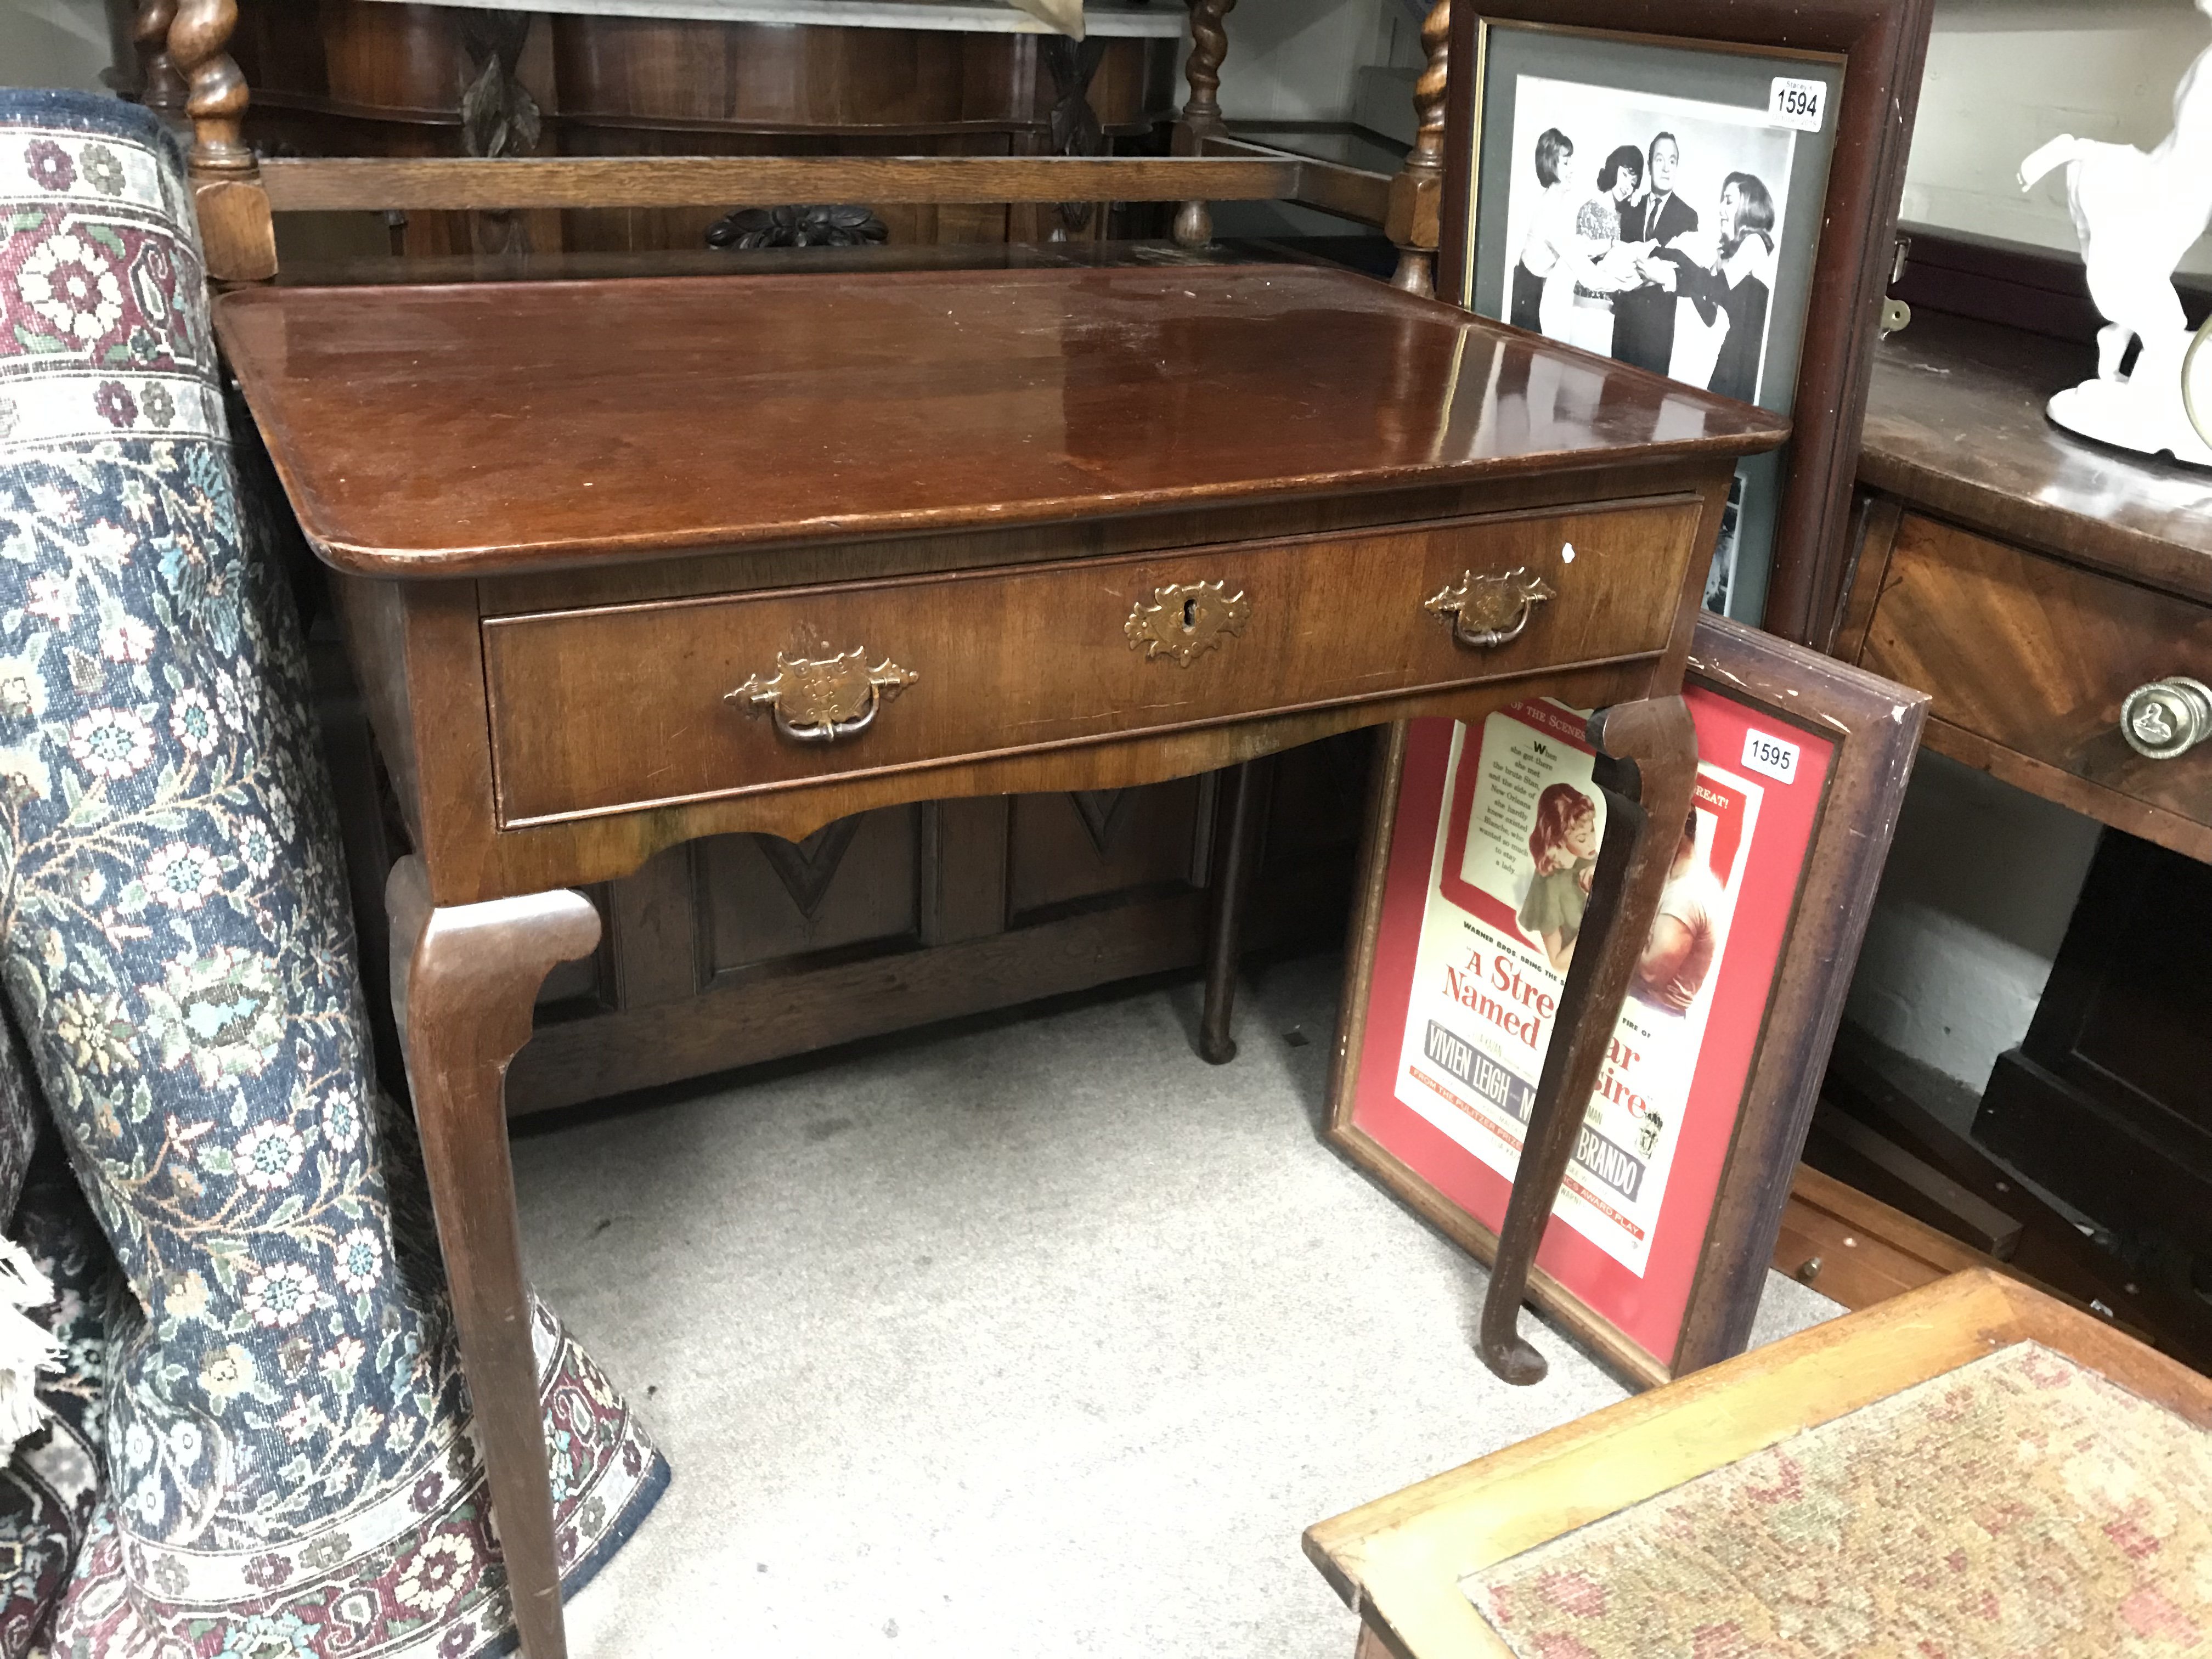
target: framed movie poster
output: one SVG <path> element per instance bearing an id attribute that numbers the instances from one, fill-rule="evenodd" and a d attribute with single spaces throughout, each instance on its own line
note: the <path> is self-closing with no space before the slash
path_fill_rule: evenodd
<path id="1" fill-rule="evenodd" d="M 1713 563 L 1705 607 L 1805 641 L 1822 639 L 1839 596 L 1850 475 L 1893 241 L 1896 210 L 1929 22 L 1929 0 L 1832 0 L 1817 8 L 1770 0 L 1477 0 L 1452 14 L 1437 293 L 1476 312 L 1614 360 L 1792 416 L 1792 443 L 1741 468 Z"/>
<path id="2" fill-rule="evenodd" d="M 1747 1334 L 1925 710 L 1925 697 L 1723 619 L 1701 619 L 1686 691 L 1701 752 L 1692 810 L 1530 1281 L 1537 1300 L 1632 1378 L 1654 1383 L 1740 1350 Z M 1479 727 L 1430 719 L 1400 729 L 1382 777 L 1330 1115 L 1332 1138 L 1486 1261 L 1493 1254 L 1566 972 L 1575 951 L 1606 813 L 1581 711 L 1534 699 L 1492 714 Z"/>

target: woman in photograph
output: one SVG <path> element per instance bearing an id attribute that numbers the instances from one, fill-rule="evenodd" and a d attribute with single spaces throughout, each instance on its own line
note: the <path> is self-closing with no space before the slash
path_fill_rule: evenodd
<path id="1" fill-rule="evenodd" d="M 1732 172 L 1724 179 L 1719 207 L 1717 257 L 1708 266 L 1676 250 L 1661 250 L 1653 258 L 1671 266 L 1673 291 L 1694 303 L 1699 319 L 1708 327 L 1726 327 L 1705 384 L 1716 393 L 1748 402 L 1755 400 L 1775 265 L 1777 213 L 1771 193 L 1761 179 L 1747 173 Z"/>
<path id="2" fill-rule="evenodd" d="M 1635 146 L 1620 146 L 1608 155 L 1598 174 L 1595 194 L 1583 200 L 1577 210 L 1574 245 L 1565 252 L 1545 286 L 1539 322 L 1545 335 L 1604 355 L 1610 355 L 1614 337 L 1613 296 L 1640 283 L 1636 256 L 1649 250 L 1622 242 L 1623 216 L 1643 183 L 1644 154 Z"/>
<path id="3" fill-rule="evenodd" d="M 1579 202 L 1576 187 L 1577 167 L 1573 142 L 1557 128 L 1548 128 L 1539 137 L 1534 151 L 1535 173 L 1542 189 L 1513 272 L 1511 304 L 1508 319 L 1513 326 L 1537 331 L 1546 283 L 1572 244 Z"/>
<path id="4" fill-rule="evenodd" d="M 1548 786 L 1539 797 L 1535 824 L 1528 842 L 1535 873 L 1516 917 L 1522 930 L 1541 941 L 1553 968 L 1564 974 L 1570 965 L 1587 906 L 1600 841 L 1596 805 L 1579 790 L 1562 782 Z"/>

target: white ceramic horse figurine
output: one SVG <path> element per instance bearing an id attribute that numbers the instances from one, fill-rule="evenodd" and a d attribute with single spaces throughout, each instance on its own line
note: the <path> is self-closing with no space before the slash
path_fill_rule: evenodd
<path id="1" fill-rule="evenodd" d="M 2081 247 L 2091 298 L 2107 323 L 2099 334 L 2098 380 L 2059 394 L 2050 406 L 2053 420 L 2087 435 L 2148 453 L 2171 452 L 2179 458 L 2212 465 L 2212 453 L 2191 425 L 2180 398 L 2179 376 L 2191 336 L 2171 273 L 2212 221 L 2212 47 L 2186 70 L 2174 94 L 2174 130 L 2148 154 L 2133 146 L 2059 136 L 2035 150 L 2019 169 L 2023 190 L 2032 189 L 2056 168 L 2066 167 L 2069 206 Z M 2122 364 L 2131 342 L 2143 344 L 2132 376 L 2123 379 Z M 2197 0 L 2198 11 L 2212 17 L 2212 0 Z"/>

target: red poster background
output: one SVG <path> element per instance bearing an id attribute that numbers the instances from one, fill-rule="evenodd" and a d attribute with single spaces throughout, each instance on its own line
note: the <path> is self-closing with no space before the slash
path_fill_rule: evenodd
<path id="1" fill-rule="evenodd" d="M 1792 783 L 1755 777 L 1764 793 L 1644 1276 L 1640 1278 L 1555 1216 L 1547 1227 L 1537 1262 L 1578 1299 L 1660 1362 L 1671 1367 L 1699 1256 L 1834 755 L 1832 742 L 1695 684 L 1685 690 L 1703 757 L 1739 774 L 1747 732 L 1755 728 L 1798 744 L 1802 751 Z M 1434 719 L 1413 721 L 1397 803 L 1352 1121 L 1493 1234 L 1502 1224 L 1510 1188 L 1507 1181 L 1395 1096 L 1449 763 L 1452 722 Z M 1461 880 L 1468 799 L 1456 800 L 1441 883 L 1448 899 L 1517 938 L 1512 918 Z M 1581 741 L 1571 716 L 1543 707 L 1514 712 L 1553 734 Z M 1471 799 L 1481 732 L 1470 727 L 1455 793 Z"/>

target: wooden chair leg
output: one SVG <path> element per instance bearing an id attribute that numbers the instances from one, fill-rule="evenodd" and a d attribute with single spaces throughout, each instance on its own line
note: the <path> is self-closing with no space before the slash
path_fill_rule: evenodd
<path id="1" fill-rule="evenodd" d="M 1591 720 L 1591 738 L 1603 753 L 1638 766 L 1638 799 L 1632 802 L 1607 788 L 1607 823 L 1584 925 L 1565 983 L 1499 1239 L 1481 1320 L 1480 1351 L 1486 1365 L 1510 1384 L 1533 1384 L 1546 1375 L 1547 1362 L 1517 1332 L 1517 1319 L 1535 1255 L 1553 1211 L 1636 964 L 1645 945 L 1691 802 L 1697 759 L 1695 734 L 1686 707 L 1679 696 L 1624 704 L 1601 712 Z"/>
<path id="2" fill-rule="evenodd" d="M 553 965 L 589 953 L 599 941 L 599 918 L 587 900 L 567 890 L 462 906 L 433 908 L 423 861 L 413 855 L 394 865 L 386 891 L 392 939 L 393 992 L 466 1379 L 477 1425 L 525 1659 L 567 1659 L 551 1498 L 503 1103 L 505 1070 L 531 1034 L 533 999 Z"/>
<path id="3" fill-rule="evenodd" d="M 1231 1032 L 1241 949 L 1242 921 L 1256 862 L 1264 819 L 1267 759 L 1243 763 L 1233 769 L 1224 843 L 1214 885 L 1206 959 L 1205 996 L 1198 1048 L 1200 1057 L 1212 1065 L 1224 1065 L 1234 1060 L 1238 1050 Z"/>

